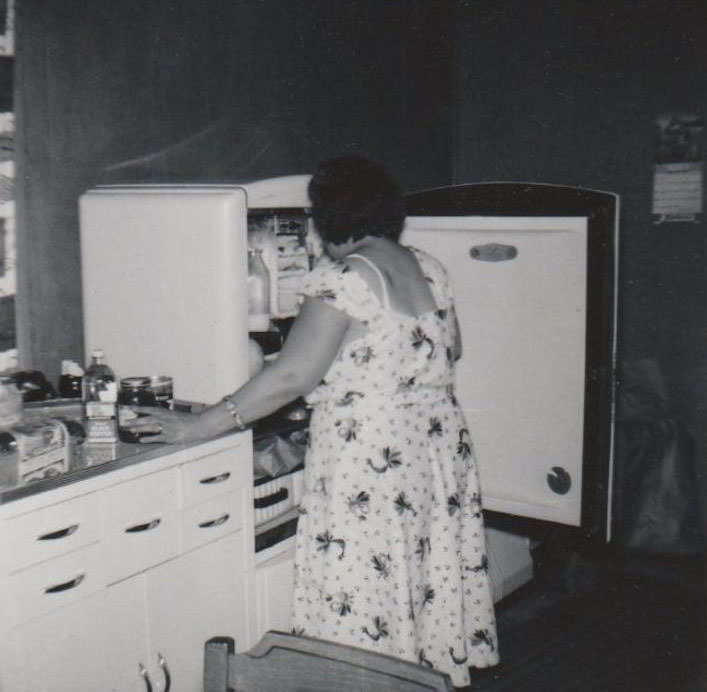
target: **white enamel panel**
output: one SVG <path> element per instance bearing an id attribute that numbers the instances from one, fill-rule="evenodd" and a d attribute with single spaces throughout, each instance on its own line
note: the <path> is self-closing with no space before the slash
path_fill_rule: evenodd
<path id="1" fill-rule="evenodd" d="M 246 193 L 239 187 L 194 187 L 146 186 L 101 188 L 87 192 L 80 199 L 81 250 L 86 354 L 93 348 L 103 348 L 118 377 L 146 375 L 171 375 L 174 379 L 174 396 L 179 399 L 211 403 L 234 390 L 247 379 L 247 310 L 245 284 L 247 273 Z"/>
<path id="2" fill-rule="evenodd" d="M 248 208 L 274 208 L 291 207 L 295 208 L 310 207 L 310 202 L 307 190 L 311 176 L 306 174 L 299 174 L 263 179 L 243 184 L 242 188 L 246 191 Z"/>

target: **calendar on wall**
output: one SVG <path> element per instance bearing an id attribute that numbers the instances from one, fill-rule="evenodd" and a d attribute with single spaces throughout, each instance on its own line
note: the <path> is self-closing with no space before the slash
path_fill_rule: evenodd
<path id="1" fill-rule="evenodd" d="M 704 123 L 701 115 L 694 113 L 665 113 L 655 119 L 655 161 L 653 183 L 653 196 L 652 215 L 654 224 L 662 224 L 680 222 L 700 223 L 703 215 L 703 200 L 704 158 L 702 142 L 704 129 Z"/>
<path id="2" fill-rule="evenodd" d="M 15 370 L 17 366 L 17 353 L 15 315 L 16 275 L 15 202 L 14 190 L 15 172 L 14 140 L 15 126 L 13 104 L 14 41 L 14 0 L 0 0 L 0 373 Z"/>

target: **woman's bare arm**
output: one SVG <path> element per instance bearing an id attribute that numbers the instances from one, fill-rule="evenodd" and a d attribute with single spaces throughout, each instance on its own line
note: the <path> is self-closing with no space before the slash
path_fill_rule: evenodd
<path id="1" fill-rule="evenodd" d="M 278 357 L 247 382 L 230 397 L 237 407 L 243 423 L 247 424 L 272 413 L 291 401 L 312 391 L 323 378 L 337 354 L 349 326 L 349 316 L 317 298 L 306 298 Z M 182 442 L 207 438 L 228 431 L 234 427 L 234 420 L 225 404 L 220 401 L 195 415 L 150 408 L 137 409 L 150 415 L 130 427 L 136 431 L 159 425 L 162 432 L 144 440 L 152 442 Z"/>

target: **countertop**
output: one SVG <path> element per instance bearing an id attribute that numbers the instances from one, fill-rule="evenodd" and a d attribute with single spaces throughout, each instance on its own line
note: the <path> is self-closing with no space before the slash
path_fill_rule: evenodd
<path id="1" fill-rule="evenodd" d="M 200 441 L 183 444 L 147 443 L 134 443 L 120 441 L 114 444 L 71 443 L 69 455 L 69 469 L 61 474 L 17 486 L 0 488 L 0 505 L 102 474 L 151 460 L 204 443 Z M 298 401 L 255 423 L 253 427 L 246 430 L 244 434 L 252 433 L 255 441 L 273 435 L 287 435 L 308 426 L 309 412 L 302 418 L 294 420 L 290 417 L 293 410 L 299 411 L 303 408 Z M 79 400 L 56 399 L 25 406 L 25 420 L 29 422 L 44 418 L 60 418 L 80 421 L 82 416 L 82 406 Z M 180 402 L 180 408 L 195 408 L 200 405 Z"/>

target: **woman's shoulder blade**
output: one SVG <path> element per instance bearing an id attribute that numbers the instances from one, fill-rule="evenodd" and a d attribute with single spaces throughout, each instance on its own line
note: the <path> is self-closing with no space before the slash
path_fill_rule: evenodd
<path id="1" fill-rule="evenodd" d="M 417 258 L 421 268 L 425 274 L 433 274 L 445 276 L 447 275 L 447 270 L 444 264 L 436 257 L 428 252 L 412 246 L 406 246 Z M 431 276 L 430 278 L 435 278 L 435 276 Z"/>

